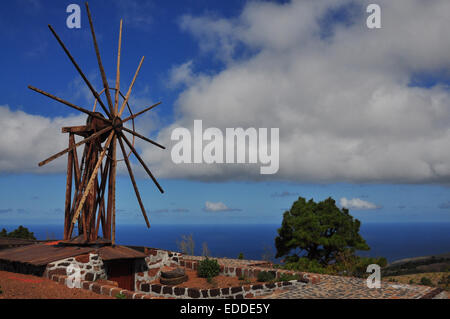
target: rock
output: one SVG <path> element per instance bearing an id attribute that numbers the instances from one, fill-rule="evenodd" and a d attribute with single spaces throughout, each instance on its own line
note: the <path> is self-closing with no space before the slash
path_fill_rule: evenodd
<path id="1" fill-rule="evenodd" d="M 176 285 L 184 282 L 188 280 L 188 276 L 186 275 L 184 275 L 184 276 L 172 278 L 165 278 L 161 277 L 160 279 L 160 283 L 164 285 Z"/>
<path id="2" fill-rule="evenodd" d="M 185 270 L 182 268 L 176 268 L 176 269 L 169 271 L 161 271 L 161 277 L 166 278 L 172 278 L 183 277 L 185 274 Z"/>

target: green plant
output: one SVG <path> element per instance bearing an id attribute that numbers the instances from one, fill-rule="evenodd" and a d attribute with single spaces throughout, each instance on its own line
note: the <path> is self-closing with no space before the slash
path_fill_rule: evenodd
<path id="1" fill-rule="evenodd" d="M 320 202 L 316 202 L 312 199 L 307 202 L 305 198 L 299 197 L 289 210 L 284 213 L 281 228 L 278 229 L 278 235 L 275 239 L 275 244 L 277 252 L 275 258 L 286 256 L 298 257 L 303 256 L 311 260 L 315 260 L 325 266 L 334 263 L 338 254 L 345 250 L 353 252 L 357 250 L 368 250 L 370 249 L 366 242 L 359 233 L 361 222 L 350 215 L 349 210 L 345 208 L 340 209 L 331 197 Z"/>
<path id="2" fill-rule="evenodd" d="M 285 269 L 292 270 L 302 271 L 314 273 L 325 274 L 331 274 L 333 273 L 331 269 L 319 264 L 319 262 L 315 260 L 311 260 L 305 257 L 300 258 L 296 258 L 294 257 L 292 258 L 287 258 L 285 264 L 283 268 Z"/>
<path id="3" fill-rule="evenodd" d="M 4 227 L 0 232 L 0 237 L 8 237 L 8 233 L 6 229 Z"/>
<path id="4" fill-rule="evenodd" d="M 409 284 L 414 284 L 415 283 L 413 279 L 410 279 L 409 282 Z"/>
<path id="5" fill-rule="evenodd" d="M 120 293 L 119 293 L 114 296 L 118 299 L 125 299 L 126 297 L 124 294 Z"/>
<path id="6" fill-rule="evenodd" d="M 298 280 L 302 279 L 301 276 L 292 274 L 282 273 L 278 279 L 276 280 L 279 281 L 283 281 Z"/>
<path id="7" fill-rule="evenodd" d="M 209 259 L 207 256 L 206 258 L 198 263 L 197 272 L 198 276 L 202 278 L 212 278 L 218 275 L 220 271 L 220 267 L 216 259 Z"/>
<path id="8" fill-rule="evenodd" d="M 30 232 L 27 228 L 20 225 L 18 228 L 13 231 L 8 233 L 6 229 L 4 228 L 2 229 L 0 233 L 0 237 L 5 237 L 16 238 L 27 239 L 36 240 L 36 239 L 33 232 Z"/>
<path id="9" fill-rule="evenodd" d="M 440 279 L 438 283 L 441 287 L 442 288 L 446 289 L 444 290 L 449 290 L 450 286 L 450 275 L 448 275 L 444 274 L 441 279 Z"/>
<path id="10" fill-rule="evenodd" d="M 240 254 L 239 252 L 238 259 L 243 260 L 244 258 L 244 254 L 241 252 Z"/>
<path id="11" fill-rule="evenodd" d="M 244 275 L 242 275 L 237 278 L 245 284 L 247 284 L 251 283 L 251 280 Z"/>
<path id="12" fill-rule="evenodd" d="M 259 272 L 257 276 L 257 281 L 260 282 L 269 282 L 274 280 L 275 279 L 275 275 L 274 272 L 262 271 L 263 272 Z"/>
<path id="13" fill-rule="evenodd" d="M 420 283 L 423 285 L 430 286 L 432 285 L 432 281 L 428 278 L 427 277 L 423 277 L 420 279 Z"/>

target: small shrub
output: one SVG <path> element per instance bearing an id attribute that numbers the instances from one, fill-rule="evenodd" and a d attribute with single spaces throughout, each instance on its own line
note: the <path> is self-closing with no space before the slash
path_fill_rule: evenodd
<path id="1" fill-rule="evenodd" d="M 125 299 L 126 297 L 124 294 L 120 293 L 119 293 L 114 296 L 118 299 Z"/>
<path id="2" fill-rule="evenodd" d="M 284 273 L 283 274 L 282 273 L 278 279 L 278 281 L 286 281 L 295 280 L 299 280 L 302 278 L 298 275 L 296 275 Z"/>
<path id="3" fill-rule="evenodd" d="M 238 255 L 238 259 L 243 260 L 244 258 L 244 254 L 242 252 Z"/>
<path id="4" fill-rule="evenodd" d="M 432 285 L 432 281 L 430 279 L 426 277 L 422 277 L 420 281 L 421 284 L 423 285 L 430 286 Z"/>
<path id="5" fill-rule="evenodd" d="M 410 279 L 409 284 L 414 284 L 415 283 L 413 279 Z"/>
<path id="6" fill-rule="evenodd" d="M 244 275 L 242 275 L 237 278 L 245 284 L 247 284 L 251 283 L 251 280 Z"/>
<path id="7" fill-rule="evenodd" d="M 441 287 L 442 288 L 446 290 L 449 290 L 450 286 L 450 275 L 446 275 L 444 274 L 441 279 L 440 279 L 438 283 Z"/>
<path id="8" fill-rule="evenodd" d="M 207 256 L 206 258 L 198 263 L 197 273 L 199 277 L 204 278 L 212 278 L 218 275 L 220 271 L 220 267 L 216 259 L 209 259 Z"/>
<path id="9" fill-rule="evenodd" d="M 266 282 L 273 281 L 275 278 L 275 276 L 273 272 L 263 271 L 259 273 L 258 273 L 257 277 L 257 281 L 260 282 Z"/>

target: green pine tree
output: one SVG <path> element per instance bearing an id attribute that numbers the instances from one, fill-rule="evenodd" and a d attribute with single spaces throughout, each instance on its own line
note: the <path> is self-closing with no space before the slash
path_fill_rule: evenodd
<path id="1" fill-rule="evenodd" d="M 366 242 L 359 233 L 360 227 L 360 221 L 354 218 L 349 214 L 349 210 L 345 208 L 339 209 L 334 201 L 331 197 L 322 201 L 317 203 L 312 200 L 307 201 L 300 196 L 297 201 L 293 204 L 290 210 L 284 213 L 281 228 L 278 229 L 278 235 L 275 240 L 275 244 L 277 251 L 276 258 L 286 256 L 288 261 L 295 261 L 304 256 L 323 265 L 327 265 L 335 261 L 339 254 L 345 251 L 366 250 L 370 249 Z"/>

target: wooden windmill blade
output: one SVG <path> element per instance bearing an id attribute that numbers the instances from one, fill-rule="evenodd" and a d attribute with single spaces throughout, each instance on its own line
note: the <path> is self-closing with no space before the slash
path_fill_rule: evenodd
<path id="1" fill-rule="evenodd" d="M 64 239 L 68 241 L 79 243 L 96 243 L 101 223 L 104 238 L 114 244 L 115 240 L 115 199 L 117 162 L 124 160 L 134 189 L 134 191 L 147 226 L 151 227 L 140 195 L 129 158 L 132 152 L 162 194 L 164 191 L 134 147 L 134 137 L 140 138 L 160 148 L 165 149 L 162 145 L 136 132 L 134 126 L 134 119 L 162 103 L 160 102 L 150 106 L 137 113 L 133 114 L 128 103 L 134 85 L 144 60 L 142 56 L 125 96 L 120 92 L 120 72 L 122 33 L 123 23 L 120 19 L 117 58 L 115 86 L 111 88 L 108 83 L 94 29 L 94 25 L 88 3 L 85 3 L 95 52 L 103 85 L 103 89 L 100 93 L 96 91 L 54 29 L 49 25 L 50 30 L 90 90 L 95 100 L 93 111 L 84 108 L 29 85 L 30 89 L 48 97 L 87 115 L 86 125 L 62 128 L 63 133 L 70 133 L 69 146 L 65 149 L 40 162 L 39 167 L 67 153 L 68 157 L 66 189 Z M 83 235 L 71 240 L 74 227 L 77 222 L 79 233 Z M 77 156 L 77 149 L 80 145 L 84 147 L 80 165 Z M 131 114 L 123 120 L 121 119 L 126 105 Z M 123 123 L 133 120 L 133 130 L 126 128 Z M 119 144 L 123 159 L 117 159 L 117 144 Z M 104 114 L 95 111 L 95 106 L 98 101 Z M 124 131 L 133 135 L 133 143 L 125 136 Z M 104 93 L 106 97 L 108 108 L 103 102 L 100 96 Z M 75 143 L 74 134 L 84 138 L 80 141 Z M 125 143 L 131 152 L 126 154 Z M 72 195 L 72 181 L 73 179 L 75 188 Z M 121 96 L 123 101 L 118 101 Z"/>

